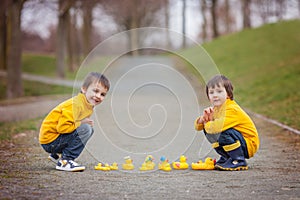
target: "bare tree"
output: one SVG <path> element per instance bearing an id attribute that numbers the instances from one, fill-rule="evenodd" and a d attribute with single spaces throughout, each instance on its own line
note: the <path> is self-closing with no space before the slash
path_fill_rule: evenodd
<path id="1" fill-rule="evenodd" d="M 72 22 L 71 21 L 71 16 L 70 12 L 67 16 L 68 19 L 66 20 L 70 23 L 66 24 L 68 25 L 67 30 L 67 38 L 66 36 L 67 42 L 67 55 L 68 69 L 70 72 L 74 72 L 75 71 L 75 67 L 73 55 L 74 55 L 73 50 L 74 47 L 73 42 L 75 40 L 74 35 L 75 30 Z"/>
<path id="2" fill-rule="evenodd" d="M 206 13 L 207 5 L 206 0 L 200 0 L 200 8 L 203 20 L 202 27 L 202 40 L 205 41 L 207 40 L 207 20 Z"/>
<path id="3" fill-rule="evenodd" d="M 88 1 L 81 1 L 82 5 L 83 21 L 82 33 L 83 39 L 83 52 L 85 56 L 90 52 L 91 48 L 91 38 L 93 30 L 92 25 L 93 18 L 92 13 L 94 7 L 97 1 L 91 0 Z"/>
<path id="4" fill-rule="evenodd" d="M 67 38 L 67 27 L 69 27 L 70 20 L 69 14 L 69 10 L 73 3 L 73 1 L 71 0 L 59 0 L 59 6 L 58 15 L 59 23 L 58 21 L 57 36 L 56 55 L 56 62 L 57 76 L 61 78 L 65 78 L 65 60 L 66 56 Z"/>
<path id="5" fill-rule="evenodd" d="M 155 14 L 162 9 L 165 4 L 165 1 L 147 0 L 112 0 L 108 1 L 104 1 L 101 5 L 104 7 L 106 13 L 111 16 L 114 20 L 116 24 L 118 24 L 120 31 L 127 30 L 131 30 L 131 33 L 129 37 L 129 41 L 130 49 L 136 49 L 139 44 L 140 38 L 137 31 L 134 29 L 146 26 L 157 26 L 160 21 Z M 137 51 L 133 51 L 132 53 L 137 53 Z"/>
<path id="6" fill-rule="evenodd" d="M 235 21 L 231 14 L 231 10 L 229 0 L 224 0 L 226 1 L 220 1 L 217 10 L 218 10 L 217 14 L 218 30 L 219 35 L 221 35 L 226 34 L 231 32 L 231 29 L 232 25 Z"/>
<path id="7" fill-rule="evenodd" d="M 8 0 L 3 0 L 1 4 L 0 5 L 0 41 L 0 70 L 6 70 L 6 35 L 7 29 L 6 31 L 7 23 L 6 25 L 7 19 L 6 11 L 8 8 Z"/>
<path id="8" fill-rule="evenodd" d="M 225 32 L 228 33 L 230 32 L 231 21 L 230 10 L 229 0 L 225 0 L 224 13 L 225 11 Z"/>
<path id="9" fill-rule="evenodd" d="M 183 3 L 182 10 L 182 35 L 183 33 L 182 42 L 182 48 L 185 48 L 186 46 L 186 35 L 185 37 L 186 31 L 186 0 L 182 0 L 182 5 Z"/>
<path id="10" fill-rule="evenodd" d="M 211 9 L 212 21 L 213 37 L 213 38 L 217 38 L 219 35 L 218 27 L 217 18 L 217 0 L 211 0 Z"/>
<path id="11" fill-rule="evenodd" d="M 76 10 L 79 8 L 74 8 L 74 11 L 72 15 L 70 15 L 69 24 L 67 32 L 68 32 L 67 36 L 67 41 L 68 63 L 68 70 L 71 72 L 75 72 L 75 71 L 80 64 L 80 50 L 79 37 L 78 30 L 76 26 L 77 22 L 77 14 Z"/>
<path id="12" fill-rule="evenodd" d="M 250 6 L 251 0 L 243 0 L 242 5 L 243 21 L 243 26 L 244 30 L 246 28 L 251 28 L 250 10 Z"/>
<path id="13" fill-rule="evenodd" d="M 21 19 L 21 11 L 23 7 L 25 0 L 12 0 L 8 2 L 7 17 L 7 41 L 6 45 L 7 59 L 7 87 L 6 94 L 7 98 L 12 98 L 19 97 L 24 95 L 24 91 L 23 87 L 21 73 L 22 75 L 21 66 L 21 53 L 22 49 L 21 42 L 21 29 L 20 25 Z"/>
<path id="14" fill-rule="evenodd" d="M 164 10 L 165 20 L 165 28 L 169 28 L 169 20 L 170 16 L 169 7 L 169 0 L 164 0 L 165 2 Z M 167 32 L 166 35 L 166 41 L 167 47 L 165 48 L 170 49 L 171 45 L 171 41 L 169 32 Z"/>
<path id="15" fill-rule="evenodd" d="M 281 21 L 283 18 L 284 13 L 285 15 L 286 9 L 286 1 L 284 0 L 276 0 L 275 5 L 276 3 L 275 8 L 275 14 L 278 20 Z"/>
<path id="16" fill-rule="evenodd" d="M 258 16 L 260 16 L 263 22 L 263 24 L 268 23 L 269 18 L 272 14 L 272 5 L 274 5 L 274 2 L 269 0 L 261 1 L 257 0 L 253 0 L 255 3 L 255 5 L 258 9 L 257 8 L 258 12 Z"/>

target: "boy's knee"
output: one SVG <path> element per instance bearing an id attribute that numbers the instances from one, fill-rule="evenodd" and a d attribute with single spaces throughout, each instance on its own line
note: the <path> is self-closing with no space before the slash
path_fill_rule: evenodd
<path id="1" fill-rule="evenodd" d="M 218 143 L 219 141 L 220 146 L 228 145 L 228 139 L 225 137 L 221 135 L 220 135 L 219 139 Z"/>
<path id="2" fill-rule="evenodd" d="M 219 143 L 221 146 L 228 145 L 232 144 L 239 140 L 241 141 L 242 139 L 242 137 L 241 133 L 236 130 L 232 128 L 230 129 L 228 129 L 220 134 L 219 141 Z"/>
<path id="3" fill-rule="evenodd" d="M 80 127 L 80 131 L 78 131 L 85 135 L 89 137 L 93 135 L 94 129 L 93 131 L 93 127 L 88 124 L 82 124 Z"/>
<path id="4" fill-rule="evenodd" d="M 228 145 L 234 143 L 236 140 L 231 136 L 232 135 L 225 132 L 222 132 L 220 135 L 219 140 L 219 144 L 222 146 Z"/>

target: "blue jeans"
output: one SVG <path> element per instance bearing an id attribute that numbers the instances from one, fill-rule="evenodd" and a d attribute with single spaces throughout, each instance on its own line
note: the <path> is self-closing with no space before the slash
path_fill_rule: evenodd
<path id="1" fill-rule="evenodd" d="M 69 160 L 73 160 L 77 158 L 80 155 L 84 148 L 87 142 L 91 137 L 94 131 L 92 127 L 87 124 L 83 124 L 80 126 L 75 130 L 71 133 L 67 134 L 60 134 L 60 135 L 57 139 L 52 142 L 48 144 L 43 144 L 41 145 L 45 151 L 53 155 L 58 153 L 62 154 L 62 159 Z"/>
<path id="2" fill-rule="evenodd" d="M 234 143 L 238 140 L 240 141 L 241 147 L 244 154 L 245 158 L 249 158 L 246 142 L 244 138 L 241 133 L 233 128 L 230 128 L 218 134 L 209 134 L 204 130 L 205 135 L 209 141 L 209 142 L 213 144 L 213 143 L 218 142 L 221 147 L 228 145 L 230 145 Z"/>

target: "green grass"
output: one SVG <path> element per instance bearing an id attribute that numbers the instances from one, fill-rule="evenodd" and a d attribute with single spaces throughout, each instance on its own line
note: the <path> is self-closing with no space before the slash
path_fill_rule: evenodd
<path id="1" fill-rule="evenodd" d="M 23 53 L 22 56 L 22 72 L 38 75 L 50 77 L 55 77 L 57 76 L 56 69 L 56 60 L 54 56 L 52 55 L 39 54 L 27 53 Z M 68 72 L 66 69 L 66 78 L 69 79 L 74 79 L 76 72 L 74 73 Z"/>
<path id="2" fill-rule="evenodd" d="M 56 77 L 56 60 L 54 56 L 52 55 L 37 54 L 27 53 L 23 53 L 22 56 L 22 71 L 27 73 L 51 77 Z M 89 59 L 89 62 L 85 61 L 84 60 L 75 72 L 70 72 L 67 70 L 67 66 L 65 66 L 66 75 L 66 79 L 74 80 L 76 78 L 83 79 L 85 75 L 89 72 L 94 71 L 102 72 L 107 65 L 108 65 L 112 58 L 113 57 L 106 56 L 102 56 L 104 57 L 98 57 L 94 59 Z"/>
<path id="3" fill-rule="evenodd" d="M 22 71 L 25 72 L 32 74 L 48 76 L 53 77 L 57 76 L 56 75 L 56 70 L 55 65 L 56 67 L 56 62 L 54 56 L 48 55 L 43 55 L 35 54 L 25 53 L 23 54 L 22 55 Z"/>
<path id="4" fill-rule="evenodd" d="M 235 98 L 241 106 L 257 113 L 259 113 L 295 128 L 300 129 L 300 91 L 298 87 L 300 83 L 300 21 L 295 19 L 294 21 L 282 22 L 274 24 L 269 24 L 256 29 L 247 30 L 234 34 L 221 37 L 209 43 L 203 45 L 204 49 L 209 53 L 221 73 L 225 75 L 232 80 L 235 88 Z M 54 56 L 31 54 L 23 54 L 23 72 L 54 77 L 56 73 Z M 51 86 L 39 83 L 24 81 L 25 96 L 39 96 L 43 95 L 72 93 L 72 88 L 56 86 Z M 15 123 L 0 123 L 0 139 L 10 139 L 12 135 L 27 130 L 37 130 L 39 119 Z M 67 79 L 82 78 L 81 75 L 93 70 L 100 71 L 108 64 L 111 58 L 105 57 L 93 61 L 85 67 L 81 67 L 79 75 L 76 73 L 67 73 Z M 195 63 L 199 63 L 203 64 L 204 54 L 199 55 L 199 48 L 193 47 L 182 52 L 182 57 Z M 5 80 L 0 78 L 0 100 L 4 98 L 6 85 Z M 212 65 L 211 61 L 206 60 L 204 65 Z M 190 73 L 196 73 L 196 71 L 190 66 Z M 208 70 L 208 76 L 212 72 Z M 198 77 L 202 80 L 203 77 Z"/>
<path id="5" fill-rule="evenodd" d="M 16 122 L 0 122 L 0 141 L 3 140 L 11 140 L 13 136 L 19 133 L 25 132 L 28 131 L 38 131 L 39 125 L 41 121 L 41 118 L 36 118 L 38 119 L 24 120 L 26 121 Z"/>
<path id="6" fill-rule="evenodd" d="M 300 20 L 296 20 L 266 25 L 257 29 L 247 30 L 231 35 L 221 37 L 209 43 L 203 45 L 204 49 L 208 52 L 216 64 L 220 72 L 228 77 L 234 85 L 235 89 L 235 98 L 240 105 L 255 112 L 266 116 L 298 129 L 300 129 L 300 89 L 299 91 L 300 80 Z M 182 53 L 188 58 L 195 59 L 198 63 L 202 62 L 196 54 L 194 48 L 191 48 Z"/>
<path id="7" fill-rule="evenodd" d="M 66 94 L 72 94 L 73 89 L 72 87 L 68 87 L 53 85 L 44 84 L 39 82 L 29 81 L 23 81 L 24 93 L 26 94 L 23 96 L 40 96 L 47 95 Z M 6 80 L 2 78 L 0 78 L 0 101 L 3 100 L 5 100 L 6 96 L 5 97 L 6 91 Z"/>

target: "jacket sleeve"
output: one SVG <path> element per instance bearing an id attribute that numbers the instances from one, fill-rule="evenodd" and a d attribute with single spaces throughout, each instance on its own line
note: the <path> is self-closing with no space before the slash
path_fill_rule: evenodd
<path id="1" fill-rule="evenodd" d="M 68 106 L 70 107 L 62 108 L 61 113 L 61 115 L 58 121 L 57 128 L 58 133 L 62 134 L 66 133 L 70 133 L 74 131 L 74 130 L 80 126 L 81 122 L 77 120 L 76 121 L 78 114 L 78 109 L 74 109 L 73 111 L 73 106 Z"/>
<path id="2" fill-rule="evenodd" d="M 203 130 L 204 126 L 204 124 L 201 124 L 197 123 L 200 117 L 198 117 L 194 122 L 194 126 L 197 131 Z"/>

